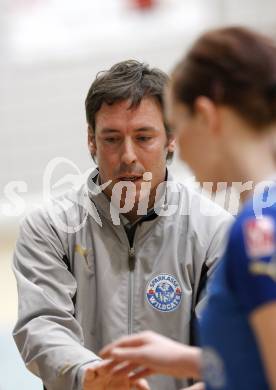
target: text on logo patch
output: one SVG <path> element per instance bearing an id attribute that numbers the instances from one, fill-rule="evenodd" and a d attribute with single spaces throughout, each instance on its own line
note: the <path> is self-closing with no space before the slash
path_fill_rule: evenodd
<path id="1" fill-rule="evenodd" d="M 175 310 L 179 305 L 181 301 L 182 297 L 182 291 L 180 285 L 175 277 L 169 274 L 160 274 L 152 278 L 149 282 L 146 289 L 146 296 L 148 303 L 152 306 L 157 310 L 164 312 L 169 312 Z"/>

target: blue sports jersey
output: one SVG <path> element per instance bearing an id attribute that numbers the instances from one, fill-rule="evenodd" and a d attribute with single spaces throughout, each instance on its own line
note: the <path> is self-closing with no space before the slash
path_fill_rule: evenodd
<path id="1" fill-rule="evenodd" d="M 264 203 L 263 194 L 249 201 L 237 218 L 230 231 L 229 238 L 224 257 L 218 266 L 214 278 L 210 281 L 209 292 L 209 300 L 200 322 L 200 341 L 203 348 L 203 374 L 207 390 L 221 389 L 226 390 L 265 390 L 269 388 L 255 338 L 249 323 L 248 317 L 251 312 L 262 305 L 276 300 L 276 187 L 269 190 L 270 204 L 272 195 L 275 204 L 262 210 L 262 216 L 259 212 Z"/>

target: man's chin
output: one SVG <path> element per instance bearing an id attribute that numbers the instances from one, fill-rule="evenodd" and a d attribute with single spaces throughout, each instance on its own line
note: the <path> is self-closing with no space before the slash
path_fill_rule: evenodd
<path id="1" fill-rule="evenodd" d="M 128 184 L 124 187 L 121 185 L 118 189 L 120 188 L 120 190 L 116 192 L 116 183 L 112 190 L 112 194 L 111 198 L 112 202 L 116 208 L 120 207 L 121 210 L 127 210 L 126 215 L 128 212 L 133 213 L 137 212 L 139 216 L 140 215 L 146 215 L 148 209 L 152 206 L 150 205 L 151 201 L 150 200 L 152 196 L 146 191 L 142 193 L 141 188 L 142 178 L 135 181 L 130 181 L 135 185 L 133 186 Z"/>
<path id="2" fill-rule="evenodd" d="M 140 197 L 140 191 L 132 196 L 131 198 L 131 194 L 126 197 L 122 197 L 120 202 L 120 206 L 123 211 L 123 209 L 127 210 L 126 214 L 131 213 L 137 214 L 139 216 L 146 215 L 149 208 L 150 208 L 150 204 L 149 197 Z"/>

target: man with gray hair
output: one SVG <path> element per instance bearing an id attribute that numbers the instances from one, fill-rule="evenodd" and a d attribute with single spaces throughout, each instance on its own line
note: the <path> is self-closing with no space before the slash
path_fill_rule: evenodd
<path id="1" fill-rule="evenodd" d="M 86 100 L 89 150 L 98 167 L 79 190 L 66 193 L 62 198 L 52 201 L 52 207 L 36 211 L 23 221 L 15 252 L 14 264 L 19 296 L 19 318 L 14 330 L 14 338 L 27 367 L 42 379 L 47 390 L 112 390 L 147 389 L 148 385 L 142 381 L 132 383 L 130 378 L 114 379 L 112 375 L 112 362 L 101 360 L 97 353 L 103 346 L 124 335 L 150 329 L 187 344 L 193 342 L 193 324 L 203 300 L 205 283 L 223 249 L 225 233 L 231 219 L 226 212 L 198 193 L 173 180 L 167 168 L 167 160 L 172 158 L 176 140 L 164 120 L 163 91 L 168 79 L 166 74 L 137 61 L 130 60 L 116 64 L 107 71 L 98 74 L 89 91 Z M 172 378 L 156 376 L 149 379 L 151 390 L 175 390 L 188 384 Z"/>

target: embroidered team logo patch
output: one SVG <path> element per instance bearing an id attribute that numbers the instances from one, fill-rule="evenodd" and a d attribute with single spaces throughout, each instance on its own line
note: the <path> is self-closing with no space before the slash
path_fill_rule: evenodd
<path id="1" fill-rule="evenodd" d="M 146 291 L 146 296 L 148 303 L 152 306 L 157 310 L 163 312 L 167 312 L 174 311 L 179 305 L 181 301 L 182 297 L 182 291 L 180 285 L 175 277 L 169 274 L 160 274 L 151 279 L 147 286 Z"/>
<path id="2" fill-rule="evenodd" d="M 253 258 L 257 258 L 261 257 L 270 256 L 274 253 L 276 248 L 275 241 L 275 228 L 274 221 L 269 217 L 265 216 L 258 219 L 252 218 L 246 221 L 244 227 L 245 239 L 246 249 L 249 257 Z"/>

